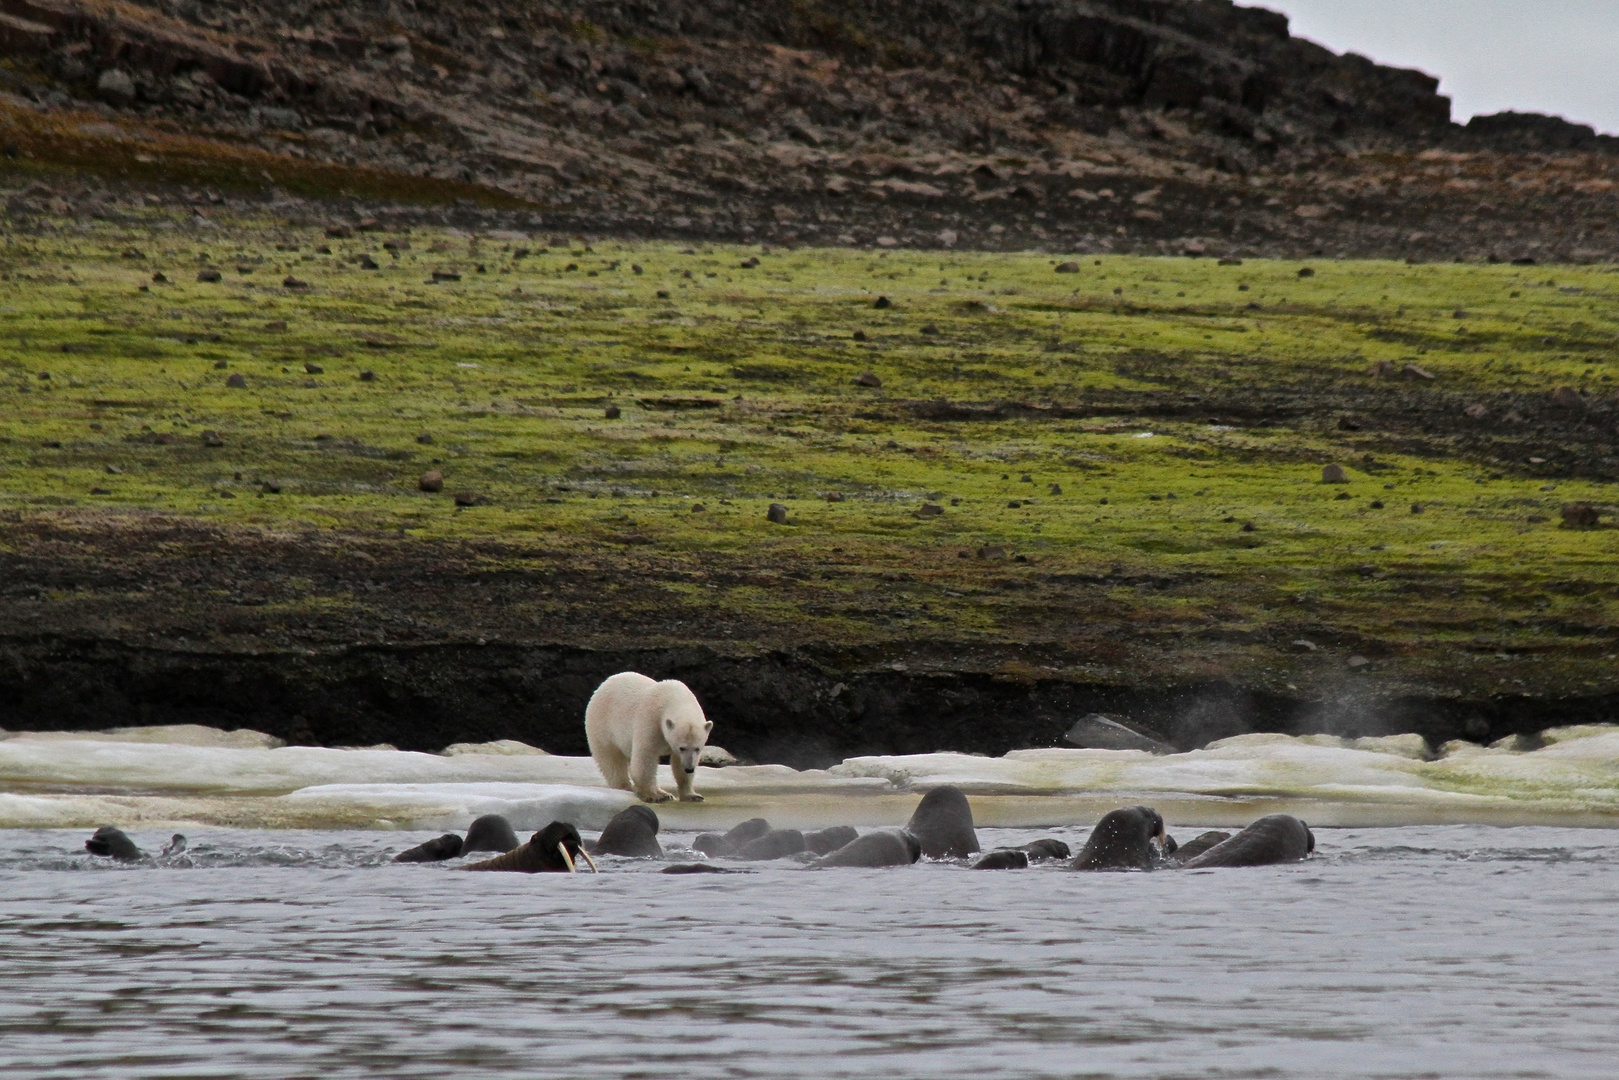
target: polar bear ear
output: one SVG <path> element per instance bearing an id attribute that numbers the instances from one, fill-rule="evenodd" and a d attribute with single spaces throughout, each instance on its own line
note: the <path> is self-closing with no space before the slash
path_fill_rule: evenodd
<path id="1" fill-rule="evenodd" d="M 711 732 L 713 725 L 713 721 L 706 721 L 704 725 L 704 732 Z"/>

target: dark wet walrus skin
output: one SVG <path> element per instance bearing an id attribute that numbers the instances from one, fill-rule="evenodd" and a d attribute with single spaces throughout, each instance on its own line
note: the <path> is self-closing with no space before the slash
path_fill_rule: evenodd
<path id="1" fill-rule="evenodd" d="M 593 845 L 589 849 L 593 854 L 661 858 L 664 852 L 657 838 L 660 822 L 654 811 L 642 804 L 635 804 L 616 814 L 609 822 Z"/>
<path id="2" fill-rule="evenodd" d="M 1221 831 L 1208 831 L 1201 834 L 1186 844 L 1178 847 L 1174 854 L 1174 861 L 1182 865 L 1186 862 L 1230 838 L 1232 834 Z"/>
<path id="3" fill-rule="evenodd" d="M 88 852 L 94 855 L 110 857 L 120 861 L 138 861 L 146 856 L 123 831 L 111 826 L 104 826 L 97 829 L 91 838 L 85 842 L 85 847 Z"/>
<path id="4" fill-rule="evenodd" d="M 771 831 L 768 821 L 763 818 L 754 818 L 742 822 L 724 834 L 704 833 L 695 838 L 692 844 L 692 848 L 710 856 L 731 855 L 745 843 L 763 836 Z"/>
<path id="5" fill-rule="evenodd" d="M 975 831 L 971 809 L 965 794 L 955 786 L 945 785 L 928 792 L 918 805 L 905 829 L 918 840 L 923 855 L 930 858 L 963 858 L 981 850 Z"/>
<path id="6" fill-rule="evenodd" d="M 1031 861 L 1059 859 L 1068 859 L 1071 855 L 1071 851 L 1068 845 L 1060 840 L 1045 838 L 1022 845 L 1013 850 L 1024 852 Z"/>
<path id="7" fill-rule="evenodd" d="M 904 830 L 882 829 L 863 835 L 810 865 L 820 868 L 841 867 L 876 868 L 914 864 L 921 856 L 920 845 L 916 838 Z"/>
<path id="8" fill-rule="evenodd" d="M 752 872 L 721 867 L 705 863 L 678 863 L 664 867 L 660 872 L 664 874 L 673 875 L 746 873 Z"/>
<path id="9" fill-rule="evenodd" d="M 803 852 L 807 850 L 805 837 L 799 830 L 791 829 L 770 830 L 771 831 L 740 846 L 734 853 L 734 857 L 746 860 L 767 860 L 783 858 Z"/>
<path id="10" fill-rule="evenodd" d="M 1234 836 L 1183 863 L 1183 868 L 1248 867 L 1303 861 L 1314 849 L 1314 837 L 1304 822 L 1289 815 L 1277 814 L 1261 818 Z"/>
<path id="11" fill-rule="evenodd" d="M 830 827 L 819 831 L 803 833 L 807 849 L 818 856 L 827 855 L 841 848 L 858 837 L 858 831 L 850 825 Z"/>
<path id="12" fill-rule="evenodd" d="M 1023 869 L 1029 866 L 1029 856 L 1025 851 L 1016 849 L 1002 849 L 986 853 L 972 865 L 970 869 L 983 870 Z"/>
<path id="13" fill-rule="evenodd" d="M 481 851 L 509 852 L 518 847 L 520 843 L 510 823 L 504 816 L 497 814 L 479 816 L 469 826 L 462 848 L 463 855 Z"/>
<path id="14" fill-rule="evenodd" d="M 1154 869 L 1162 861 L 1161 850 L 1152 842 L 1156 839 L 1161 842 L 1165 836 L 1164 821 L 1156 810 L 1142 805 L 1112 811 L 1105 815 L 1094 829 L 1085 847 L 1069 866 L 1076 870 L 1107 870 Z"/>
<path id="15" fill-rule="evenodd" d="M 458 834 L 449 833 L 428 841 L 402 852 L 395 856 L 393 861 L 397 863 L 420 863 L 442 861 L 457 858 L 462 854 L 463 840 Z"/>
<path id="16" fill-rule="evenodd" d="M 505 871 L 531 873 L 548 872 L 569 872 L 569 867 L 561 854 L 558 845 L 565 845 L 571 858 L 577 859 L 583 846 L 579 833 L 572 824 L 554 821 L 531 837 L 529 841 L 500 856 L 465 867 L 468 871 Z"/>

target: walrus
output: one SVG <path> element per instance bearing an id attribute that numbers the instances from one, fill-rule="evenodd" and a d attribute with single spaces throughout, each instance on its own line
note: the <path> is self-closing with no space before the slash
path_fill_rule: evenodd
<path id="1" fill-rule="evenodd" d="M 965 794 L 955 786 L 945 785 L 928 792 L 919 803 L 905 829 L 920 843 L 922 855 L 932 858 L 962 858 L 981 850 L 974 828 L 971 809 Z"/>
<path id="2" fill-rule="evenodd" d="M 809 865 L 817 868 L 846 867 L 874 868 L 914 864 L 921 857 L 921 847 L 916 837 L 903 830 L 883 829 L 865 834 Z"/>
<path id="3" fill-rule="evenodd" d="M 770 825 L 765 818 L 753 818 L 742 822 L 724 834 L 704 833 L 693 839 L 692 848 L 710 856 L 728 855 L 733 853 L 741 846 L 770 832 Z"/>
<path id="4" fill-rule="evenodd" d="M 823 856 L 839 849 L 856 839 L 858 835 L 857 830 L 851 826 L 843 825 L 803 834 L 807 850 L 819 856 Z"/>
<path id="5" fill-rule="evenodd" d="M 579 833 L 572 824 L 554 821 L 532 836 L 529 841 L 500 856 L 465 867 L 468 871 L 509 871 L 530 873 L 547 872 L 575 872 L 574 856 L 582 856 L 594 872 L 597 868 L 585 850 Z"/>
<path id="6" fill-rule="evenodd" d="M 1025 851 L 1017 849 L 1001 849 L 985 854 L 972 865 L 970 869 L 979 870 L 1023 869 L 1029 866 L 1029 856 Z"/>
<path id="7" fill-rule="evenodd" d="M 1048 838 L 1043 838 L 1017 847 L 1013 849 L 1024 853 L 1030 861 L 1068 859 L 1072 852 L 1067 844 L 1059 840 Z"/>
<path id="8" fill-rule="evenodd" d="M 182 834 L 171 834 L 170 841 L 159 854 L 158 858 L 166 858 L 175 857 L 185 853 L 188 846 L 187 838 Z"/>
<path id="9" fill-rule="evenodd" d="M 626 808 L 611 819 L 590 849 L 594 854 L 661 858 L 664 852 L 657 838 L 660 823 L 656 813 L 644 804 L 637 804 Z"/>
<path id="10" fill-rule="evenodd" d="M 659 873 L 673 875 L 708 874 L 727 874 L 752 872 L 721 867 L 705 863 L 677 863 L 663 868 Z"/>
<path id="11" fill-rule="evenodd" d="M 1183 863 L 1183 868 L 1246 867 L 1301 861 L 1314 851 L 1314 836 L 1304 822 L 1290 815 L 1276 814 L 1261 818 L 1237 834 Z"/>
<path id="12" fill-rule="evenodd" d="M 806 840 L 803 833 L 795 829 L 773 830 L 742 845 L 734 851 L 734 857 L 746 860 L 769 860 L 783 858 L 803 852 L 807 850 Z"/>
<path id="13" fill-rule="evenodd" d="M 401 852 L 394 857 L 393 861 L 397 863 L 419 863 L 443 861 L 459 857 L 463 850 L 463 841 L 461 835 L 448 833 Z"/>
<path id="14" fill-rule="evenodd" d="M 1162 860 L 1162 844 L 1166 835 L 1164 821 L 1157 811 L 1145 806 L 1137 806 L 1112 811 L 1105 815 L 1094 829 L 1083 850 L 1070 864 L 1070 869 L 1081 870 L 1152 869 Z"/>
<path id="15" fill-rule="evenodd" d="M 1232 834 L 1221 831 L 1208 831 L 1201 834 L 1186 844 L 1178 847 L 1174 854 L 1176 862 L 1182 864 L 1230 838 Z"/>
<path id="16" fill-rule="evenodd" d="M 110 826 L 104 826 L 97 829 L 91 838 L 85 842 L 85 849 L 93 855 L 109 857 L 119 861 L 137 861 L 147 857 L 121 829 Z"/>
<path id="17" fill-rule="evenodd" d="M 469 827 L 462 845 L 462 854 L 468 854 L 480 851 L 510 852 L 519 846 L 519 841 L 510 823 L 503 815 L 489 814 L 476 818 Z"/>

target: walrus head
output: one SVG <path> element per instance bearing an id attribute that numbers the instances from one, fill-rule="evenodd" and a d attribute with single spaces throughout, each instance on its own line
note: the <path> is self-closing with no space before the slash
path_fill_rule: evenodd
<path id="1" fill-rule="evenodd" d="M 576 827 L 570 823 L 554 821 L 533 835 L 529 843 L 542 859 L 550 859 L 553 851 L 569 873 L 576 872 L 575 858 L 583 858 L 594 873 L 598 870 L 584 846 L 582 839 Z"/>

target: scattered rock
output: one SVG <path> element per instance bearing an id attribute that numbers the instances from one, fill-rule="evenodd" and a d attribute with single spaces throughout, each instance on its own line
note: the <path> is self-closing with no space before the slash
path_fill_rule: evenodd
<path id="1" fill-rule="evenodd" d="M 421 475 L 418 482 L 419 490 L 426 492 L 437 493 L 443 491 L 444 479 L 441 470 L 431 470 Z"/>
<path id="2" fill-rule="evenodd" d="M 323 366 L 312 362 L 305 362 L 304 369 L 307 374 L 315 375 L 324 374 L 324 370 Z"/>
<path id="3" fill-rule="evenodd" d="M 1349 657 L 1347 661 L 1347 666 L 1351 668 L 1358 668 L 1366 666 L 1370 664 L 1370 660 L 1364 656 L 1356 654 Z"/>
<path id="4" fill-rule="evenodd" d="M 230 388 L 247 388 L 247 383 L 244 375 L 239 373 L 233 373 L 226 378 L 226 386 Z"/>
<path id="5" fill-rule="evenodd" d="M 1079 263 L 1074 261 L 1068 261 L 1058 264 L 1055 268 L 1055 272 L 1061 274 L 1066 274 L 1079 273 L 1081 268 Z"/>
<path id="6" fill-rule="evenodd" d="M 204 430 L 201 435 L 202 442 L 205 447 L 216 448 L 224 446 L 224 441 L 217 431 L 211 430 Z"/>
<path id="7" fill-rule="evenodd" d="M 930 503 L 924 503 L 922 507 L 918 510 L 916 516 L 923 518 L 941 516 L 945 511 L 941 505 Z"/>
<path id="8" fill-rule="evenodd" d="M 690 512 L 695 513 L 701 513 L 706 512 L 706 505 L 699 502 L 693 504 Z"/>
<path id="9" fill-rule="evenodd" d="M 208 268 L 198 272 L 196 279 L 200 283 L 217 283 L 221 281 L 223 276 L 219 270 Z"/>
<path id="10" fill-rule="evenodd" d="M 290 275 L 283 279 L 282 284 L 284 288 L 295 290 L 299 290 L 306 289 L 310 287 L 307 282 Z"/>
<path id="11" fill-rule="evenodd" d="M 1552 403 L 1561 408 L 1573 410 L 1583 410 L 1586 406 L 1585 400 L 1575 388 L 1564 386 L 1556 389 L 1551 396 Z"/>
<path id="12" fill-rule="evenodd" d="M 109 104 L 119 107 L 124 107 L 133 103 L 136 95 L 136 86 L 131 76 L 121 69 L 112 68 L 102 72 L 97 80 L 96 87 L 98 95 Z"/>
<path id="13" fill-rule="evenodd" d="M 454 494 L 453 499 L 455 506 L 463 508 L 468 507 L 472 507 L 484 504 L 486 500 L 474 493 L 462 491 Z"/>
<path id="14" fill-rule="evenodd" d="M 1005 559 L 1009 557 L 1009 552 L 1005 547 L 999 546 L 985 546 L 978 549 L 976 553 L 976 558 L 984 560 L 992 560 Z"/>
<path id="15" fill-rule="evenodd" d="M 1594 528 L 1599 524 L 1600 516 L 1599 511 L 1591 504 L 1582 502 L 1564 505 L 1561 509 L 1561 516 L 1565 527 L 1579 529 Z"/>
<path id="16" fill-rule="evenodd" d="M 1401 373 L 1405 378 L 1413 380 L 1433 381 L 1438 377 L 1415 363 L 1407 363 L 1401 369 Z"/>
<path id="17" fill-rule="evenodd" d="M 880 388 L 882 385 L 882 380 L 873 372 L 868 371 L 856 377 L 853 381 L 856 385 L 872 388 Z"/>
<path id="18" fill-rule="evenodd" d="M 839 492 L 826 492 L 824 496 L 826 502 L 831 503 L 839 503 L 844 501 L 844 496 Z"/>
<path id="19" fill-rule="evenodd" d="M 1300 279 L 1312 278 L 1315 276 L 1315 269 L 1308 267 L 1300 269 L 1297 274 Z"/>
<path id="20" fill-rule="evenodd" d="M 767 513 L 767 518 L 770 522 L 783 525 L 787 523 L 787 509 L 783 504 L 777 503 L 771 503 L 768 508 Z"/>
<path id="21" fill-rule="evenodd" d="M 1048 493 L 1054 496 L 1063 494 L 1063 490 L 1059 483 L 1052 483 L 1048 485 Z"/>
<path id="22" fill-rule="evenodd" d="M 422 433 L 417 436 L 415 441 L 419 444 L 424 445 L 433 445 L 435 442 L 434 437 L 428 433 Z"/>
<path id="23" fill-rule="evenodd" d="M 1410 512 L 1415 515 L 1419 515 L 1425 513 L 1425 507 L 1419 503 L 1412 503 Z"/>
<path id="24" fill-rule="evenodd" d="M 1322 482 L 1329 484 L 1343 484 L 1349 482 L 1349 478 L 1345 470 L 1341 465 L 1335 463 L 1326 465 L 1322 470 Z"/>
<path id="25" fill-rule="evenodd" d="M 376 380 L 376 375 L 372 370 L 368 369 L 361 371 L 358 375 L 358 380 L 364 382 L 372 382 Z"/>
<path id="26" fill-rule="evenodd" d="M 1471 404 L 1463 410 L 1465 416 L 1474 420 L 1481 420 L 1486 419 L 1489 415 L 1489 410 L 1481 404 Z"/>
<path id="27" fill-rule="evenodd" d="M 878 310 L 887 309 L 892 307 L 892 303 L 887 296 L 879 296 L 874 303 L 873 307 Z"/>
<path id="28" fill-rule="evenodd" d="M 851 339 L 858 342 L 864 342 L 868 340 L 866 333 L 862 330 L 856 330 L 851 334 Z"/>
<path id="29" fill-rule="evenodd" d="M 334 223 L 325 227 L 325 236 L 329 239 L 349 239 L 352 235 L 352 230 L 346 225 Z"/>

